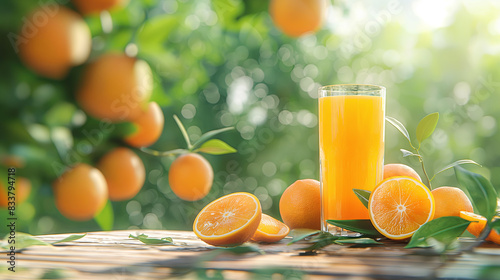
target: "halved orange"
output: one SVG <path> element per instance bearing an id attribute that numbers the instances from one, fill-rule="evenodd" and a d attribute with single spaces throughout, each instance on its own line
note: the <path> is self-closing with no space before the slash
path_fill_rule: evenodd
<path id="1" fill-rule="evenodd" d="M 219 246 L 236 246 L 249 240 L 253 236 L 259 225 L 261 219 L 262 213 L 260 202 L 253 194 L 242 192 L 238 192 L 227 195 L 217 199 L 210 203 L 201 210 L 194 221 L 193 228 L 194 233 L 202 240 L 210 245 Z"/>
<path id="2" fill-rule="evenodd" d="M 288 235 L 290 230 L 288 226 L 282 222 L 266 214 L 262 214 L 261 220 L 259 225 L 256 231 L 251 240 L 258 242 L 263 242 L 270 243 L 279 241 Z"/>
<path id="3" fill-rule="evenodd" d="M 410 177 L 401 176 L 397 177 L 392 177 L 382 181 L 373 191 L 370 196 L 368 208 L 371 222 L 376 229 L 383 235 L 391 239 L 399 240 L 411 237 L 418 228 L 433 218 L 435 210 L 435 205 L 433 197 L 430 190 L 420 182 Z"/>
<path id="4" fill-rule="evenodd" d="M 460 217 L 469 221 L 473 221 L 474 222 L 470 223 L 467 229 L 470 233 L 477 237 L 479 236 L 486 225 L 487 221 L 488 220 L 484 217 L 480 215 L 470 212 L 464 211 L 460 211 Z M 486 239 L 487 241 L 491 241 L 495 243 L 500 244 L 500 234 L 494 230 L 491 230 L 491 231 L 487 238 Z"/>

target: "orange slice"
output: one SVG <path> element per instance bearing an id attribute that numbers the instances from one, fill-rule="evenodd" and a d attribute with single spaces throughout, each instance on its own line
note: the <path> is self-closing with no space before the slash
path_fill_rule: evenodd
<path id="1" fill-rule="evenodd" d="M 289 227 L 285 224 L 270 216 L 266 214 L 262 214 L 261 220 L 259 225 L 255 233 L 251 239 L 257 242 L 265 242 L 270 243 L 279 241 L 288 235 L 289 231 L 290 231 Z"/>
<path id="2" fill-rule="evenodd" d="M 420 182 L 410 177 L 401 176 L 399 177 L 393 177 L 382 181 L 373 191 L 370 196 L 368 204 L 370 219 L 375 228 L 383 235 L 391 239 L 399 240 L 411 237 L 419 227 L 433 218 L 435 210 L 435 205 L 433 197 L 430 190 Z"/>
<path id="3" fill-rule="evenodd" d="M 249 193 L 239 192 L 224 196 L 211 202 L 200 211 L 195 220 L 193 226 L 194 233 L 202 240 L 210 245 L 219 246 L 235 246 L 243 243 L 249 240 L 253 236 L 259 225 L 262 213 L 260 202 L 255 196 Z"/>
<path id="4" fill-rule="evenodd" d="M 464 211 L 460 211 L 460 217 L 469 221 L 474 221 L 472 224 L 471 222 L 467 228 L 467 229 L 470 233 L 477 237 L 480 235 L 485 226 L 486 226 L 487 220 L 486 218 L 480 215 L 470 212 Z M 500 234 L 494 230 L 491 230 L 491 231 L 487 238 L 486 239 L 487 241 L 491 241 L 495 243 L 500 244 Z"/>

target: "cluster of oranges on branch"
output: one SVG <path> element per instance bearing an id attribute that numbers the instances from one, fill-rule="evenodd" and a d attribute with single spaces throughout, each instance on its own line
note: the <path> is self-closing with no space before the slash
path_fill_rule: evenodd
<path id="1" fill-rule="evenodd" d="M 158 140 L 163 130 L 164 122 L 163 112 L 156 102 L 150 102 L 152 87 L 152 71 L 145 61 L 129 56 L 124 53 L 115 52 L 102 54 L 86 64 L 74 96 L 80 108 L 89 115 L 107 125 L 127 122 L 132 124 L 134 131 L 123 136 L 123 141 L 131 147 L 142 147 L 149 146 Z M 92 40 L 90 30 L 82 16 L 100 13 L 124 4 L 122 0 L 110 0 L 104 1 L 72 0 L 79 13 L 57 3 L 46 3 L 27 15 L 17 37 L 16 45 L 20 59 L 26 66 L 40 76 L 57 80 L 65 78 L 72 67 L 88 62 L 92 46 Z M 107 152 L 94 167 L 85 163 L 80 163 L 71 166 L 52 184 L 57 208 L 67 218 L 79 221 L 91 219 L 102 210 L 108 199 L 115 201 L 127 200 L 135 196 L 145 183 L 146 171 L 142 161 L 130 148 L 118 147 Z M 19 180 L 17 187 L 19 204 L 22 200 L 23 180 Z"/>

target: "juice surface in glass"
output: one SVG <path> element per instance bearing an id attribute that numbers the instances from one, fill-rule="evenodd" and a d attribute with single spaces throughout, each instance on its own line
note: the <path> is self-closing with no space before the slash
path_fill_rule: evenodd
<path id="1" fill-rule="evenodd" d="M 359 200 L 352 189 L 363 189 L 371 191 L 382 179 L 383 174 L 385 101 L 385 88 L 382 94 L 378 96 L 364 95 L 351 95 L 319 96 L 319 130 L 322 202 L 322 221 L 323 229 L 327 230 L 326 219 L 368 219 L 369 215 L 367 210 Z"/>

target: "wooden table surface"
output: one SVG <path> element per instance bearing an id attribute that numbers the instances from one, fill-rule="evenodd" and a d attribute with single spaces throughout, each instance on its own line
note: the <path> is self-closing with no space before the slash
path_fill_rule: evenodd
<path id="1" fill-rule="evenodd" d="M 468 253 L 443 256 L 426 254 L 427 249 L 403 249 L 405 243 L 388 241 L 382 246 L 359 248 L 332 244 L 315 254 L 305 254 L 300 249 L 308 245 L 299 243 L 287 245 L 291 238 L 287 238 L 276 244 L 252 244 L 263 250 L 266 254 L 252 253 L 237 255 L 227 253 L 213 254 L 217 248 L 200 241 L 192 232 L 157 230 L 124 231 L 92 232 L 81 239 L 52 246 L 32 246 L 17 254 L 16 273 L 8 272 L 3 260 L 1 266 L 0 279 L 39 279 L 43 276 L 55 276 L 70 279 L 162 279 L 170 278 L 185 279 L 230 279 L 476 279 L 484 266 L 500 265 L 500 246 L 486 243 Z M 137 240 L 131 239 L 128 235 L 142 233 L 154 238 L 171 237 L 177 245 L 146 245 Z M 62 239 L 70 234 L 36 236 L 42 241 L 50 242 Z"/>

